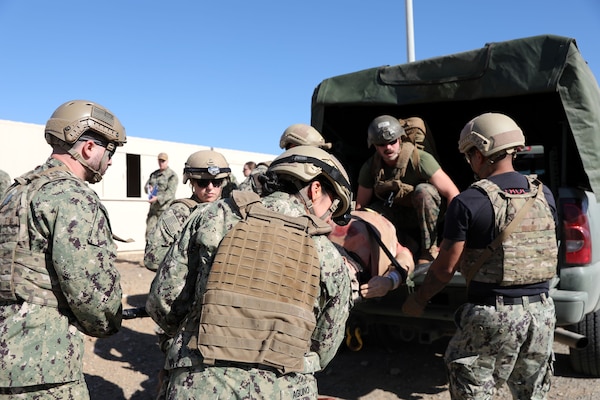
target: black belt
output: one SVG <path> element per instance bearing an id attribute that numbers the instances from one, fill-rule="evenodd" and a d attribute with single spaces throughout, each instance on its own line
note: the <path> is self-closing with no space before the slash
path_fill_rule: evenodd
<path id="1" fill-rule="evenodd" d="M 214 365 L 205 364 L 204 363 L 205 367 L 222 367 L 239 368 L 244 370 L 257 369 L 263 370 L 276 373 L 280 372 L 274 367 L 265 365 L 258 363 L 251 363 L 237 362 L 221 360 L 215 360 Z"/>
<path id="2" fill-rule="evenodd" d="M 67 382 L 63 383 L 52 383 L 35 385 L 22 387 L 0 387 L 0 394 L 4 395 L 19 394 L 23 394 L 47 390 L 59 387 L 60 386 L 68 384 L 73 382 Z"/>
<path id="3" fill-rule="evenodd" d="M 480 305 L 496 306 L 497 304 L 512 305 L 521 305 L 526 301 L 523 299 L 527 299 L 528 304 L 540 302 L 548 297 L 547 293 L 536 294 L 536 295 L 516 297 L 507 297 L 502 295 L 492 296 L 487 297 L 478 299 L 474 301 L 469 302 Z"/>

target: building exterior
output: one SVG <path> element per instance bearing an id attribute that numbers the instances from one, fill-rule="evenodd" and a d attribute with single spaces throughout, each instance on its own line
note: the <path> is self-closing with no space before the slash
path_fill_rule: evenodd
<path id="1" fill-rule="evenodd" d="M 158 152 L 166 152 L 169 156 L 169 165 L 178 175 L 180 182 L 177 191 L 177 198 L 191 196 L 191 188 L 182 182 L 184 164 L 190 154 L 196 151 L 211 149 L 224 154 L 239 184 L 244 178 L 242 171 L 245 162 L 250 161 L 260 162 L 274 159 L 277 155 L 208 147 L 204 146 L 133 137 L 128 134 L 126 145 L 118 148 L 113 158 L 113 163 L 101 182 L 91 186 L 98 194 L 109 213 L 113 233 L 124 239 L 133 239 L 128 243 L 117 242 L 120 252 L 132 252 L 143 251 L 145 246 L 145 222 L 149 206 L 143 186 L 152 172 L 158 168 L 157 159 Z M 44 139 L 44 125 L 0 120 L 0 137 L 2 141 L 0 148 L 0 168 L 8 173 L 13 178 L 19 176 L 45 161 L 52 151 Z"/>

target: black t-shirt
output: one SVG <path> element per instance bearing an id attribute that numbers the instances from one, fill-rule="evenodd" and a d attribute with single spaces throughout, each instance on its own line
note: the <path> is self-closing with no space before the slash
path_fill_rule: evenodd
<path id="1" fill-rule="evenodd" d="M 465 247 L 473 249 L 481 249 L 487 247 L 495 238 L 494 230 L 495 226 L 493 207 L 487 195 L 479 189 L 470 187 L 454 198 L 448 207 L 445 220 L 444 238 L 453 241 L 465 241 Z M 469 299 L 483 298 L 489 296 L 500 295 L 511 297 L 528 296 L 547 292 L 550 284 L 546 281 L 534 284 L 511 286 L 502 286 L 495 284 L 476 282 L 471 282 L 469 289 Z M 517 172 L 509 172 L 486 178 L 506 192 L 520 193 L 529 191 L 529 186 L 526 177 Z M 556 206 L 553 195 L 547 186 L 543 186 L 543 192 L 552 211 L 555 222 L 557 222 Z"/>

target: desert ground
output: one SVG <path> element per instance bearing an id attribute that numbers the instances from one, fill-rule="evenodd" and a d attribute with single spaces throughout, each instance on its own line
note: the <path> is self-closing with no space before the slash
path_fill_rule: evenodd
<path id="1" fill-rule="evenodd" d="M 323 399 L 367 400 L 418 399 L 434 400 L 450 398 L 442 358 L 448 339 L 441 339 L 428 346 L 415 343 L 385 343 L 367 336 L 362 350 L 354 352 L 342 345 L 336 357 L 325 370 L 318 373 L 319 390 Z M 158 347 L 155 331 L 156 324 L 149 318 L 124 320 L 121 331 L 112 337 L 103 339 L 86 338 L 86 352 L 84 358 L 84 372 L 92 400 L 121 399 L 146 400 L 155 398 L 159 372 L 162 366 L 163 356 Z M 554 347 L 556 358 L 553 386 L 548 399 L 592 400 L 600 398 L 600 379 L 584 377 L 573 372 L 568 359 L 568 347 L 555 343 Z M 117 266 L 120 272 L 124 296 L 123 302 L 124 308 L 143 306 L 154 274 L 143 266 L 141 254 L 120 255 Z M 511 398 L 509 391 L 504 387 L 495 398 L 502 399 Z"/>

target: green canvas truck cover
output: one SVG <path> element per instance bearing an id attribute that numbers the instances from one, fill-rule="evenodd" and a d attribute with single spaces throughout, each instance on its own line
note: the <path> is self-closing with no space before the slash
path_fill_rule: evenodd
<path id="1" fill-rule="evenodd" d="M 550 35 L 487 44 L 480 49 L 398 65 L 373 68 L 325 79 L 315 89 L 312 101 L 312 125 L 334 144 L 342 158 L 353 165 L 362 162 L 368 155 L 366 148 L 366 127 L 373 118 L 383 113 L 422 116 L 434 129 L 437 147 L 458 154 L 456 143 L 462 126 L 479 113 L 489 111 L 505 112 L 514 117 L 523 128 L 527 138 L 534 134 L 540 142 L 543 135 L 557 135 L 564 131 L 574 143 L 573 151 L 579 153 L 581 178 L 575 184 L 587 187 L 599 198 L 600 188 L 600 90 L 596 80 L 577 47 L 575 39 Z"/>

